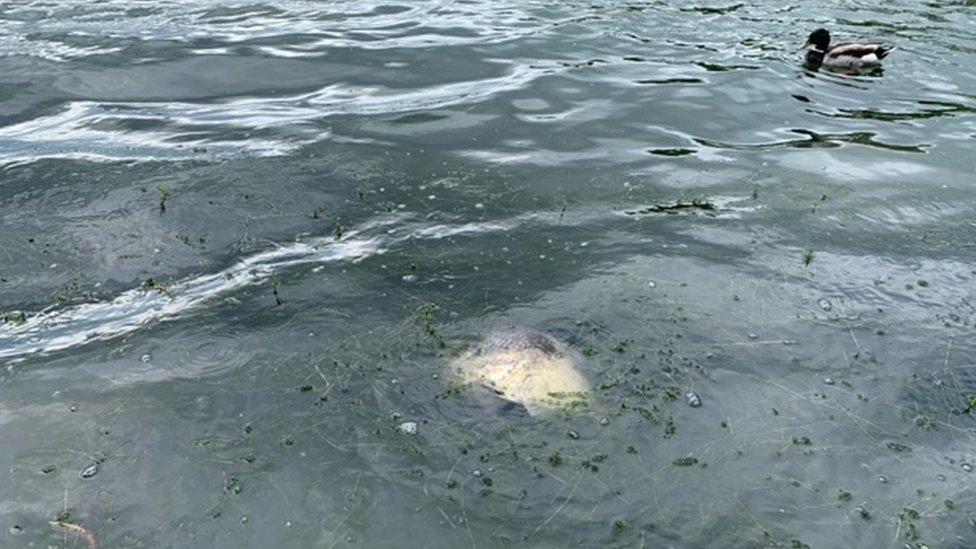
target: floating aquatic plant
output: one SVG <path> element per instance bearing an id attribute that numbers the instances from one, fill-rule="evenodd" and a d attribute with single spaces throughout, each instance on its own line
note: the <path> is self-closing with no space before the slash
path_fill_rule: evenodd
<path id="1" fill-rule="evenodd" d="M 809 266 L 814 259 L 814 254 L 813 250 L 807 249 L 809 250 L 805 250 L 802 257 L 804 266 Z"/>
<path id="2" fill-rule="evenodd" d="M 27 321 L 27 316 L 25 312 L 19 311 L 13 311 L 5 313 L 0 317 L 0 321 L 4 323 L 8 323 L 16 325 L 22 324 Z"/>
<path id="3" fill-rule="evenodd" d="M 695 198 L 690 201 L 680 200 L 676 202 L 668 204 L 656 204 L 634 211 L 627 211 L 627 215 L 639 215 L 660 213 L 671 214 L 675 214 L 684 211 L 702 211 L 708 213 L 716 211 L 718 209 L 714 203 L 702 198 Z"/>

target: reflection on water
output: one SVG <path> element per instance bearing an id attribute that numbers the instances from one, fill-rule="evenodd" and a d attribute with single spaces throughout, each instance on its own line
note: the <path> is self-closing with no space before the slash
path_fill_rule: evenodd
<path id="1" fill-rule="evenodd" d="M 337 2 L 164 1 L 146 5 L 109 2 L 17 2 L 0 13 L 0 410 L 0 547 L 83 546 L 89 533 L 104 547 L 395 547 L 422 538 L 428 546 L 969 547 L 975 546 L 976 388 L 976 231 L 971 147 L 976 133 L 976 32 L 967 2 L 836 2 L 778 7 L 743 3 Z M 517 326 L 549 334 L 574 348 L 593 392 L 584 410 L 515 414 L 499 398 L 452 375 L 450 364 L 489 334 Z M 839 36 L 895 43 L 882 74 L 854 75 L 806 70 L 796 49 L 811 30 L 824 25 Z"/>

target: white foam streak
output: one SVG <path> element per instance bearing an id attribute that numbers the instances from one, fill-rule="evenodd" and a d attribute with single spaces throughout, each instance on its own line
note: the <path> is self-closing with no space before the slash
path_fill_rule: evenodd
<path id="1" fill-rule="evenodd" d="M 416 239 L 434 239 L 507 230 L 515 223 L 471 223 L 455 225 L 409 226 L 395 231 L 393 225 L 404 217 L 394 217 L 366 224 L 363 228 L 347 233 L 340 241 L 328 236 L 291 243 L 244 258 L 232 266 L 219 272 L 191 277 L 178 281 L 165 289 L 139 288 L 128 290 L 109 301 L 84 304 L 65 309 L 55 309 L 31 316 L 23 324 L 0 324 L 0 358 L 9 358 L 68 349 L 91 341 L 109 339 L 131 333 L 151 323 L 170 320 L 190 314 L 212 300 L 265 280 L 277 272 L 302 265 L 331 263 L 343 261 L 355 262 L 380 254 L 396 243 Z"/>

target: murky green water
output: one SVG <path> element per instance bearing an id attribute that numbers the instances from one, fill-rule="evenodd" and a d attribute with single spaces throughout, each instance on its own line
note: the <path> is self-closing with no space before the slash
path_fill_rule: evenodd
<path id="1" fill-rule="evenodd" d="M 103 547 L 494 547 L 526 543 L 538 547 L 974 547 L 976 541 L 976 411 L 967 411 L 976 391 L 976 148 L 976 6 L 971 2 L 684 3 L 564 2 L 120 2 L 6 2 L 0 8 L 0 389 L 0 547 L 84 547 L 84 539 L 48 523 L 59 517 L 92 530 Z M 449 376 L 449 361 L 494 328 L 524 326 L 554 334 L 588 356 L 584 372 L 597 389 L 588 411 L 529 416 Z M 819 25 L 840 39 L 879 39 L 898 45 L 881 76 L 849 77 L 804 71 L 796 47 Z M 403 421 L 417 421 L 416 435 L 400 431 Z M 702 407 L 689 406 L 687 392 L 701 395 Z"/>

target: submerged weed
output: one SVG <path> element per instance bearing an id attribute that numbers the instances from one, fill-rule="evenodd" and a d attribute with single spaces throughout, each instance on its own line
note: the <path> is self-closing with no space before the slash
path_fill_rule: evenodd
<path id="1" fill-rule="evenodd" d="M 279 294 L 280 280 L 276 276 L 272 274 L 268 279 L 270 284 L 272 288 L 272 292 L 277 306 L 280 306 L 284 303 Z"/>
<path id="2" fill-rule="evenodd" d="M 165 187 L 161 185 L 157 185 L 155 188 L 157 193 L 159 197 L 159 205 L 158 207 L 161 214 L 167 212 L 167 200 L 171 197 L 171 192 Z"/>
<path id="3" fill-rule="evenodd" d="M 434 341 L 435 345 L 440 348 L 446 347 L 446 343 L 438 332 L 433 320 L 434 314 L 439 308 L 435 303 L 427 303 L 418 308 L 418 314 L 424 331 L 427 336 Z"/>

